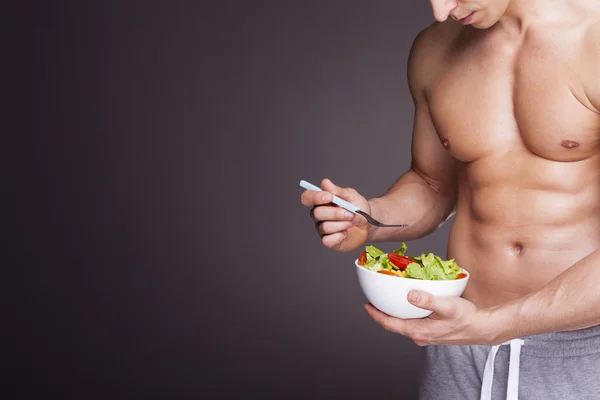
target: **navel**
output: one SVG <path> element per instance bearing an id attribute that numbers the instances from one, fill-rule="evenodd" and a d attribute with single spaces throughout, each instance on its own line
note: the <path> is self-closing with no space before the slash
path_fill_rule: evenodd
<path id="1" fill-rule="evenodd" d="M 450 148 L 450 144 L 449 139 L 446 138 L 442 140 L 442 144 L 444 147 L 444 148 L 448 149 Z"/>
<path id="2" fill-rule="evenodd" d="M 568 149 L 573 149 L 579 147 L 580 144 L 576 141 L 570 140 L 564 140 L 562 141 L 561 142 L 561 146 Z"/>
<path id="3" fill-rule="evenodd" d="M 521 254 L 523 250 L 523 246 L 521 243 L 515 242 L 516 243 L 512 243 L 510 249 L 513 254 L 517 255 Z"/>

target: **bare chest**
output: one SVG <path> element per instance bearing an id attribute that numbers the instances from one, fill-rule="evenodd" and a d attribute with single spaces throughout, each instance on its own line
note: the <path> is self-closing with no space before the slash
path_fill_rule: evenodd
<path id="1" fill-rule="evenodd" d="M 442 142 L 455 158 L 465 162 L 471 162 L 503 151 L 526 150 L 540 157 L 555 161 L 577 161 L 589 158 L 600 150 L 600 116 L 593 108 L 587 98 L 584 80 L 578 71 L 578 63 L 582 60 L 577 45 L 577 33 L 573 32 L 572 37 L 563 37 L 532 35 L 517 43 L 494 39 L 473 41 L 461 44 L 446 57 L 445 68 L 439 75 L 428 94 L 432 119 Z"/>

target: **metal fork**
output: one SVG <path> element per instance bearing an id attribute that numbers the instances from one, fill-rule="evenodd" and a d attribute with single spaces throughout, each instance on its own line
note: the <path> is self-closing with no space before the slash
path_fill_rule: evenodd
<path id="1" fill-rule="evenodd" d="M 333 196 L 332 202 L 337 205 L 351 212 L 362 215 L 370 224 L 375 226 L 382 227 L 407 227 L 407 224 L 385 224 L 378 221 L 365 212 L 360 210 L 358 207 L 334 195 Z M 300 180 L 300 186 L 308 190 L 318 191 L 322 191 L 322 189 L 304 180 Z"/>

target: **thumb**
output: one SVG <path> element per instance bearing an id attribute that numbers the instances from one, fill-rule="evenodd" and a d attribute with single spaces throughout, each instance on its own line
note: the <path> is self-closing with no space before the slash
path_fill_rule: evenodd
<path id="1" fill-rule="evenodd" d="M 411 290 L 408 294 L 408 299 L 411 304 L 423 309 L 432 311 L 441 317 L 448 318 L 453 318 L 456 314 L 456 303 L 450 298 L 443 298 L 435 296 L 423 291 L 417 290 Z"/>

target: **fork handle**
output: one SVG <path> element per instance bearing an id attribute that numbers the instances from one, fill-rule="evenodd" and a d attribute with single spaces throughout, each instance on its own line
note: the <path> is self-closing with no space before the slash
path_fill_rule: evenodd
<path id="1" fill-rule="evenodd" d="M 332 202 L 337 205 L 345 209 L 354 213 L 355 213 L 361 209 L 353 204 L 334 195 L 333 196 Z M 300 186 L 308 190 L 318 191 L 322 191 L 322 189 L 304 180 L 300 180 Z"/>

